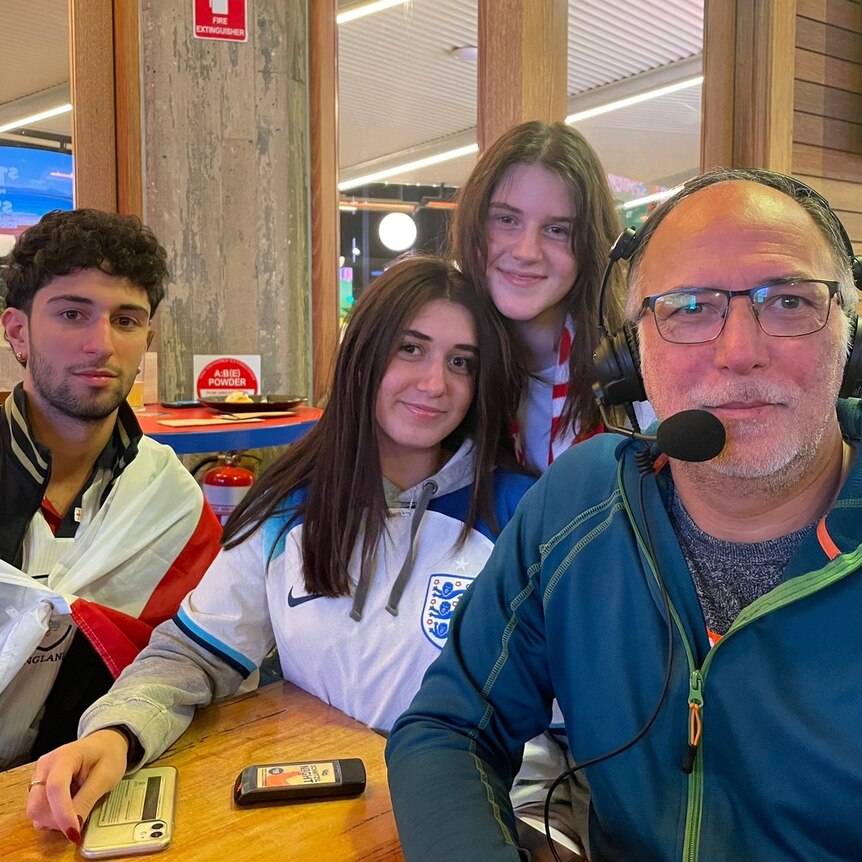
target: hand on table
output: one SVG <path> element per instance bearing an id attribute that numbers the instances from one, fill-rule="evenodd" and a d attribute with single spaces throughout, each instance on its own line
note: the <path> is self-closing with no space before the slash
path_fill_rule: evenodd
<path id="1" fill-rule="evenodd" d="M 27 814 L 36 828 L 59 830 L 75 843 L 80 843 L 80 829 L 96 802 L 119 782 L 127 768 L 128 740 L 122 732 L 112 729 L 103 729 L 72 743 L 60 747 L 39 758 L 34 771 L 27 802 Z"/>

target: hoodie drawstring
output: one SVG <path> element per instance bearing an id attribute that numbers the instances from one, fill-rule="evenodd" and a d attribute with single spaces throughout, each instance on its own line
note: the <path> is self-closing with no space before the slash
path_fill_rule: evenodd
<path id="1" fill-rule="evenodd" d="M 397 615 L 397 606 L 411 574 L 414 556 L 414 549 L 415 537 L 425 512 L 431 500 L 438 489 L 437 482 L 430 478 L 423 483 L 419 500 L 413 507 L 408 553 L 391 590 L 387 606 L 387 610 L 393 615 Z M 360 621 L 371 583 L 371 575 L 363 569 L 360 574 L 353 600 L 350 617 L 356 621 Z"/>
<path id="2" fill-rule="evenodd" d="M 422 486 L 420 497 L 416 505 L 411 522 L 408 552 L 392 587 L 386 607 L 387 611 L 395 617 L 398 613 L 398 604 L 412 573 L 414 558 L 414 552 L 415 538 L 425 513 L 431 500 L 438 489 L 438 484 L 432 479 L 428 479 Z"/>

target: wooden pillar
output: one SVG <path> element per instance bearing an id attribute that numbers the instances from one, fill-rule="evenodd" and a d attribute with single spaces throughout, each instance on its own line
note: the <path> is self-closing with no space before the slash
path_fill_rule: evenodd
<path id="1" fill-rule="evenodd" d="M 339 238 L 337 97 L 338 79 L 337 64 L 338 42 L 336 18 L 336 0 L 314 0 L 309 9 L 309 76 L 311 164 L 311 216 L 312 382 L 313 400 L 318 403 L 328 392 L 338 338 L 339 313 L 338 274 Z"/>
<path id="2" fill-rule="evenodd" d="M 76 207 L 91 207 L 116 212 L 117 206 L 113 28 L 112 0 L 69 0 L 72 113 L 72 144 L 74 163 L 74 198 Z"/>
<path id="3" fill-rule="evenodd" d="M 114 71 L 115 81 L 117 206 L 120 213 L 137 215 L 141 219 L 144 214 L 143 189 L 141 74 L 139 7 L 137 0 L 113 0 L 114 28 Z"/>
<path id="4" fill-rule="evenodd" d="M 480 148 L 484 149 L 508 128 L 528 120 L 562 121 L 567 111 L 567 60 L 568 0 L 479 0 L 478 15 L 478 84 L 477 135 Z"/>
<path id="5" fill-rule="evenodd" d="M 763 168 L 789 174 L 792 164 L 794 72 L 796 3 L 791 0 L 706 0 L 704 12 L 704 69 L 701 167 L 705 170 L 718 166 Z"/>

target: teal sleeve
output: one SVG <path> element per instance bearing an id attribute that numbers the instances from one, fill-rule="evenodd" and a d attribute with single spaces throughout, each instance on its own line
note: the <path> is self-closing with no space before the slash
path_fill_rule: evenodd
<path id="1" fill-rule="evenodd" d="M 430 862 L 444 858 L 449 862 L 492 862 L 530 858 L 519 846 L 508 790 L 519 767 L 524 743 L 549 727 L 553 695 L 547 664 L 541 594 L 540 532 L 543 504 L 542 481 L 526 494 L 514 518 L 502 533 L 486 567 L 460 601 L 447 644 L 426 674 L 415 700 L 393 727 L 387 749 L 390 788 L 401 841 L 407 862 Z"/>

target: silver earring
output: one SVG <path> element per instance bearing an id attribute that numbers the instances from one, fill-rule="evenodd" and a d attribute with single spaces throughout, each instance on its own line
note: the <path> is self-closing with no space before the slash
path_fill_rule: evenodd
<path id="1" fill-rule="evenodd" d="M 19 351 L 15 354 L 18 361 L 23 364 L 25 361 L 25 357 L 23 353 Z"/>

